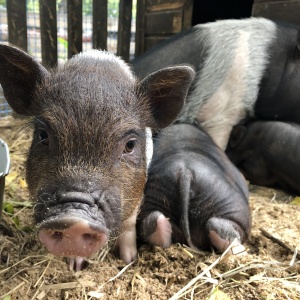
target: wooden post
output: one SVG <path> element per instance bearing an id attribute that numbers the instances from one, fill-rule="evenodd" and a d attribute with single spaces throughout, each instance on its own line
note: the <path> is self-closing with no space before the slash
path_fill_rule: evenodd
<path id="1" fill-rule="evenodd" d="M 121 56 L 125 61 L 129 61 L 130 51 L 131 26 L 132 10 L 132 0 L 120 0 L 119 5 L 119 15 L 118 32 L 117 51 L 117 55 Z"/>
<path id="2" fill-rule="evenodd" d="M 74 55 L 82 51 L 82 32 L 83 34 L 82 25 L 82 0 L 67 0 L 68 23 L 68 58 L 70 58 Z"/>
<path id="3" fill-rule="evenodd" d="M 107 21 L 108 9 L 107 0 L 93 0 L 93 48 L 105 50 L 107 49 Z"/>
<path id="4" fill-rule="evenodd" d="M 144 52 L 144 45 L 145 25 L 145 0 L 138 0 L 137 3 L 137 7 L 136 24 L 135 43 L 135 57 L 139 56 L 140 55 Z"/>
<path id="5" fill-rule="evenodd" d="M 26 7 L 26 0 L 7 0 L 7 8 L 8 30 L 8 41 L 12 44 L 26 51 L 27 51 L 27 30 Z"/>
<path id="6" fill-rule="evenodd" d="M 57 63 L 57 56 L 58 58 L 57 51 L 57 25 L 56 4 L 56 0 L 40 0 L 40 22 L 41 38 L 42 58 L 42 62 L 45 66 L 54 67 Z"/>
<path id="7" fill-rule="evenodd" d="M 182 28 L 185 29 L 189 29 L 192 25 L 193 6 L 193 1 L 191 0 L 187 0 L 184 5 L 183 8 L 183 21 Z"/>

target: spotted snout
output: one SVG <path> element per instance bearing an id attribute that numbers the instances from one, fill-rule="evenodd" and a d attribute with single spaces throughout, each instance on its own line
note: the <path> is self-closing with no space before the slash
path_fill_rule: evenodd
<path id="1" fill-rule="evenodd" d="M 40 240 L 45 246 L 49 252 L 55 255 L 71 257 L 76 256 L 86 257 L 91 255 L 97 251 L 108 241 L 109 237 L 110 231 L 107 227 L 107 222 L 105 221 L 103 207 L 99 202 L 102 197 L 103 193 L 97 192 L 97 198 L 94 193 L 88 193 L 72 191 L 71 192 L 57 193 L 56 198 L 56 204 L 49 208 L 47 217 L 40 222 L 38 235 Z"/>
<path id="2" fill-rule="evenodd" d="M 41 227 L 38 235 L 40 240 L 45 246 L 50 253 L 59 256 L 68 256 L 66 257 L 78 256 L 87 257 L 94 253 L 98 250 L 107 242 L 108 238 L 107 230 L 103 226 L 95 225 L 83 219 L 73 217 L 59 218 L 55 220 L 45 222 Z"/>

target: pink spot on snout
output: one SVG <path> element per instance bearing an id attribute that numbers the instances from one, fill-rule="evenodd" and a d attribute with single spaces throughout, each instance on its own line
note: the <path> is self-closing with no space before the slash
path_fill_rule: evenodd
<path id="1" fill-rule="evenodd" d="M 105 232 L 92 229 L 87 221 L 80 221 L 71 225 L 67 228 L 63 229 L 48 229 L 44 228 L 40 230 L 39 237 L 40 241 L 44 244 L 48 251 L 53 254 L 59 256 L 65 256 L 69 257 L 78 256 L 85 257 L 89 256 L 94 253 L 98 250 L 106 243 L 107 239 L 107 235 Z"/>

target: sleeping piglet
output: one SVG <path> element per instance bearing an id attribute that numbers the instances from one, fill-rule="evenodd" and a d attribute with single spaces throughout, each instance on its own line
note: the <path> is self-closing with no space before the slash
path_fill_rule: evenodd
<path id="1" fill-rule="evenodd" d="M 232 130 L 226 152 L 231 161 L 235 164 L 245 177 L 248 180 L 253 184 L 281 188 L 293 193 L 300 195 L 299 175 L 300 173 L 300 125 L 294 123 L 290 123 L 277 121 L 263 121 L 254 120 L 242 125 L 236 125 Z"/>
<path id="2" fill-rule="evenodd" d="M 144 200 L 138 217 L 137 230 L 139 238 L 144 242 L 161 246 L 167 247 L 176 242 L 185 243 L 194 248 L 209 250 L 213 249 L 220 252 L 224 251 L 235 238 L 240 245 L 248 238 L 251 227 L 251 216 L 248 201 L 248 188 L 242 175 L 229 160 L 224 153 L 198 125 L 178 123 L 170 126 L 157 135 L 154 144 L 154 153 L 149 170 L 148 179 L 146 184 Z"/>

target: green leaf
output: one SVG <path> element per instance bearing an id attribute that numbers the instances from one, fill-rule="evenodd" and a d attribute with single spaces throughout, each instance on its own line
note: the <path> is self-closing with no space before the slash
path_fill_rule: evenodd
<path id="1" fill-rule="evenodd" d="M 21 228 L 22 231 L 28 233 L 30 233 L 34 231 L 34 228 L 30 226 L 25 226 Z"/>
<path id="2" fill-rule="evenodd" d="M 16 201 L 8 200 L 10 201 L 5 201 L 4 204 L 4 208 L 6 205 L 13 206 L 15 208 L 32 208 L 33 204 L 32 202 L 28 201 Z"/>
<path id="3" fill-rule="evenodd" d="M 57 39 L 59 44 L 61 44 L 66 50 L 68 47 L 68 41 L 61 37 L 58 37 Z"/>
<path id="4" fill-rule="evenodd" d="M 225 293 L 221 291 L 220 291 L 217 287 L 208 299 L 209 300 L 230 300 L 230 297 Z"/>
<path id="5" fill-rule="evenodd" d="M 300 205 L 300 197 L 298 196 L 296 197 L 295 197 L 291 203 L 291 204 L 296 205 Z"/>
<path id="6" fill-rule="evenodd" d="M 15 223 L 18 228 L 20 225 L 20 221 L 18 216 L 13 216 L 15 217 L 12 217 L 13 222 Z"/>
<path id="7" fill-rule="evenodd" d="M 14 213 L 14 207 L 11 203 L 7 202 L 4 202 L 4 205 L 3 210 L 9 214 L 13 215 Z"/>

